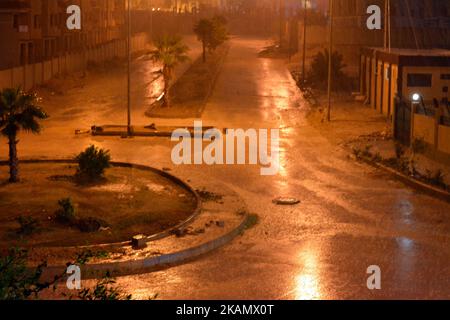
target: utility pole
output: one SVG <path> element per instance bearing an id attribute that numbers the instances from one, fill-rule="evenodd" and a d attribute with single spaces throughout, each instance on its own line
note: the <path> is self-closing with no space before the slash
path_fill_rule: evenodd
<path id="1" fill-rule="evenodd" d="M 128 0 L 127 17 L 128 15 L 127 22 L 127 77 L 127 132 L 128 136 L 132 136 L 131 119 L 131 0 Z"/>
<path id="2" fill-rule="evenodd" d="M 390 0 L 385 0 L 385 23 L 384 30 L 385 28 L 384 39 L 384 49 L 389 51 L 390 53 L 391 49 L 391 11 Z"/>
<path id="3" fill-rule="evenodd" d="M 306 69 L 306 37 L 307 33 L 306 29 L 307 19 L 307 1 L 309 0 L 303 0 L 304 2 L 304 13 L 303 32 L 303 44 L 302 71 L 302 81 L 301 86 L 303 87 L 304 83 L 305 85 L 306 75 L 305 76 Z"/>
<path id="4" fill-rule="evenodd" d="M 148 1 L 150 2 L 150 41 L 153 42 L 153 15 L 154 13 L 153 2 L 152 0 Z"/>
<path id="5" fill-rule="evenodd" d="M 388 47 L 390 53 L 391 51 L 391 7 L 390 0 L 387 0 L 388 6 Z"/>
<path id="6" fill-rule="evenodd" d="M 327 121 L 330 122 L 331 120 L 331 103 L 332 81 L 332 67 L 333 45 L 333 0 L 329 0 L 329 51 L 328 72 L 328 98 L 327 117 Z"/>
<path id="7" fill-rule="evenodd" d="M 283 9 L 284 11 L 283 4 L 283 0 L 279 0 L 279 45 L 281 50 L 282 45 L 283 35 Z"/>

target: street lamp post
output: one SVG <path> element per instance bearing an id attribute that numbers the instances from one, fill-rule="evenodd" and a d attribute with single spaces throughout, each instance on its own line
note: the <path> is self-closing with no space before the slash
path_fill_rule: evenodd
<path id="1" fill-rule="evenodd" d="M 283 36 L 283 9 L 284 11 L 283 4 L 283 0 L 279 0 L 279 43 L 280 49 L 282 48 Z"/>
<path id="2" fill-rule="evenodd" d="M 327 121 L 330 122 L 331 120 L 331 102 L 332 80 L 332 67 L 333 45 L 333 0 L 329 0 L 329 51 L 328 72 L 328 98 L 327 117 Z"/>
<path id="3" fill-rule="evenodd" d="M 127 7 L 128 5 L 127 12 L 127 132 L 128 136 L 132 136 L 131 117 L 131 0 L 128 0 Z"/>
<path id="4" fill-rule="evenodd" d="M 304 14 L 303 33 L 303 48 L 302 67 L 302 82 L 301 84 L 302 88 L 305 83 L 306 77 L 305 78 L 306 62 L 306 37 L 307 33 L 306 29 L 307 17 L 307 0 L 303 0 L 304 2 Z"/>

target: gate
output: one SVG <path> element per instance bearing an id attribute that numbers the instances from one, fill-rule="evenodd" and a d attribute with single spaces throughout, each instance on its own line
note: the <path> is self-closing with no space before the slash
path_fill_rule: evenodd
<path id="1" fill-rule="evenodd" d="M 399 99 L 396 99 L 395 104 L 395 130 L 394 135 L 396 140 L 403 144 L 403 145 L 410 146 L 411 140 L 411 105 Z"/>

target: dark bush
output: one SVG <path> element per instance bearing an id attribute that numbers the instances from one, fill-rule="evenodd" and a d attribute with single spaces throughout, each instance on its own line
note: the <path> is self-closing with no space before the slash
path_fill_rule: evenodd
<path id="1" fill-rule="evenodd" d="M 17 221 L 20 225 L 19 229 L 17 231 L 18 234 L 27 236 L 32 234 L 36 232 L 38 230 L 39 226 L 40 225 L 38 221 L 32 217 L 26 216 L 20 216 L 17 220 Z"/>
<path id="2" fill-rule="evenodd" d="M 327 89 L 328 77 L 329 55 L 329 50 L 324 50 L 323 52 L 319 52 L 314 58 L 307 76 L 308 83 L 314 88 L 319 89 Z M 332 84 L 334 89 L 343 90 L 347 90 L 351 88 L 351 82 L 349 78 L 344 74 L 343 70 L 346 66 L 343 62 L 343 55 L 335 51 L 332 54 L 331 60 L 332 62 Z"/>
<path id="3" fill-rule="evenodd" d="M 67 276 L 66 271 L 56 275 L 52 281 L 48 282 L 44 282 L 41 278 L 43 271 L 48 263 L 44 262 L 35 268 L 31 268 L 27 266 L 28 250 L 12 248 L 4 255 L 0 256 L 0 300 L 16 300 L 39 299 L 42 292 L 47 289 L 52 288 L 56 292 L 58 283 Z M 69 299 L 88 300 L 129 300 L 133 297 L 124 293 L 116 285 L 115 279 L 107 273 L 102 279 L 98 281 L 94 288 L 79 290 L 73 295 L 68 295 L 62 290 L 61 295 Z M 76 260 L 66 265 L 84 265 L 95 257 L 106 257 L 105 252 L 97 252 L 85 251 L 78 255 Z M 156 296 L 150 298 L 155 300 Z"/>
<path id="4" fill-rule="evenodd" d="M 111 157 L 110 159 L 109 151 L 103 149 L 99 149 L 93 145 L 80 154 L 76 158 L 78 165 L 77 176 L 82 179 L 97 180 L 103 177 L 105 170 L 111 166 L 110 163 Z"/>
<path id="5" fill-rule="evenodd" d="M 99 231 L 102 226 L 102 222 L 97 219 L 91 217 L 89 218 L 83 219 L 79 219 L 77 222 L 77 226 L 81 232 L 87 233 L 91 233 Z"/>
<path id="6" fill-rule="evenodd" d="M 62 223 L 71 224 L 76 220 L 76 213 L 71 199 L 70 198 L 66 198 L 58 201 L 58 203 L 60 207 L 56 212 L 56 217 L 57 221 Z"/>
<path id="7" fill-rule="evenodd" d="M 37 268 L 33 270 L 27 267 L 27 250 L 13 248 L 8 251 L 7 256 L 0 256 L 0 300 L 23 300 L 37 297 L 38 293 L 43 290 L 46 286 L 39 282 L 45 264 L 41 264 Z"/>

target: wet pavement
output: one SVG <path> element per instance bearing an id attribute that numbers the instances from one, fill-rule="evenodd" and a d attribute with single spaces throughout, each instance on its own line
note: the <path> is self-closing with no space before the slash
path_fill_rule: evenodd
<path id="1" fill-rule="evenodd" d="M 160 299 L 343 299 L 400 298 L 404 299 L 427 298 L 450 298 L 450 204 L 415 191 L 380 171 L 348 159 L 346 152 L 332 143 L 305 120 L 306 108 L 291 77 L 282 60 L 257 58 L 258 51 L 269 43 L 265 40 L 245 39 L 232 39 L 230 52 L 211 98 L 205 110 L 203 121 L 205 125 L 215 125 L 221 128 L 281 128 L 281 169 L 277 176 L 261 176 L 259 166 L 188 166 L 174 167 L 171 162 L 170 153 L 173 146 L 167 139 L 147 138 L 128 139 L 73 136 L 73 130 L 82 117 L 75 115 L 70 119 L 48 121 L 42 136 L 22 136 L 18 151 L 24 157 L 70 157 L 91 143 L 110 149 L 114 159 L 162 167 L 172 167 L 174 174 L 189 181 L 196 187 L 207 187 L 211 183 L 221 183 L 239 194 L 251 212 L 259 215 L 260 223 L 224 248 L 187 264 L 152 273 L 118 278 L 118 284 L 136 298 L 145 298 L 158 292 Z M 382 289 L 374 291 L 367 290 L 367 267 L 378 264 L 382 273 Z M 294 206 L 277 206 L 271 200 L 280 196 L 292 196 L 302 201 Z M 105 89 L 110 99 L 115 94 Z M 7 148 L 3 145 L 0 151 L 4 155 Z"/>

